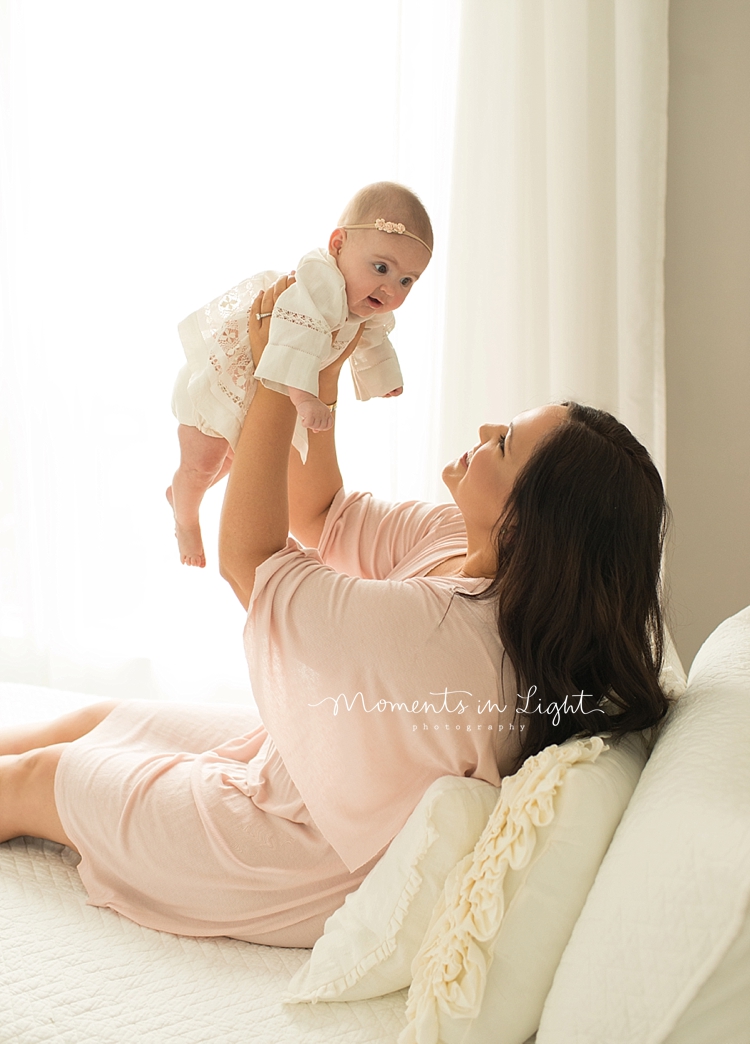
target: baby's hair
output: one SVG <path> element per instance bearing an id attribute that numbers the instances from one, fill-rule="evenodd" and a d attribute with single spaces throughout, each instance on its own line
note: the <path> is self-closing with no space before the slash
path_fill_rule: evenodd
<path id="1" fill-rule="evenodd" d="M 340 219 L 340 225 L 354 225 L 373 222 L 379 218 L 392 222 L 405 224 L 407 230 L 425 241 L 431 250 L 434 242 L 431 222 L 426 210 L 418 196 L 405 186 L 395 182 L 382 181 L 368 185 L 359 190 L 347 205 Z"/>

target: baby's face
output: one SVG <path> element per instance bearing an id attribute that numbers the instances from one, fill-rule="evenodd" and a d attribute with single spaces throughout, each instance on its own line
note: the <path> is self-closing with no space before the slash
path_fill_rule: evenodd
<path id="1" fill-rule="evenodd" d="M 426 268 L 430 258 L 428 250 L 419 242 L 404 235 L 390 234 L 373 229 L 344 230 L 336 229 L 330 238 L 329 249 L 336 260 L 346 284 L 347 300 L 350 312 L 361 318 L 369 318 L 375 314 L 393 311 L 402 305 L 415 282 Z"/>

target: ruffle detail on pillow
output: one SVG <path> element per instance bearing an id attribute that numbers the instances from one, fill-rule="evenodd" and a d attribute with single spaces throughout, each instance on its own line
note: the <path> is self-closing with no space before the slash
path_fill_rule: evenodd
<path id="1" fill-rule="evenodd" d="M 505 912 L 504 880 L 508 871 L 524 869 L 534 854 L 537 828 L 547 826 L 555 816 L 554 799 L 572 764 L 595 761 L 606 747 L 600 735 L 549 747 L 525 761 L 517 773 L 502 780 L 499 799 L 473 852 L 458 863 L 447 879 L 441 900 L 436 905 L 430 926 L 412 965 L 413 979 L 405 1011 L 409 1022 L 398 1038 L 398 1044 L 439 1044 L 439 1015 L 467 1019 L 479 1015 L 487 979 L 489 946 L 499 931 Z"/>
<path id="2" fill-rule="evenodd" d="M 419 868 L 420 863 L 439 836 L 439 832 L 429 819 L 424 833 L 422 843 L 415 854 L 408 878 L 405 882 L 392 916 L 388 923 L 383 941 L 373 950 L 366 955 L 344 975 L 338 977 L 313 990 L 306 992 L 287 991 L 282 997 L 283 1003 L 316 1003 L 320 1001 L 334 1001 L 347 989 L 359 982 L 370 970 L 388 959 L 397 946 L 397 935 L 408 913 L 412 901 L 419 891 L 423 880 Z"/>

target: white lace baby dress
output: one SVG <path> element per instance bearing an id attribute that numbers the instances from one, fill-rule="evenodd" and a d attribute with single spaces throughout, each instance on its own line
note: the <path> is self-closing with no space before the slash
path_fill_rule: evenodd
<path id="1" fill-rule="evenodd" d="M 326 250 L 316 249 L 302 257 L 296 271 L 296 282 L 279 296 L 271 319 L 269 341 L 258 369 L 254 372 L 248 332 L 248 315 L 257 294 L 271 286 L 282 273 L 267 270 L 245 280 L 182 321 L 177 328 L 188 361 L 177 376 L 171 408 L 180 423 L 197 427 L 206 434 L 226 438 L 234 449 L 254 390 L 250 386 L 254 377 L 275 390 L 286 393 L 289 385 L 318 395 L 318 372 L 344 350 L 364 322 L 363 336 L 349 360 L 357 399 L 364 400 L 385 394 L 404 384 L 399 365 L 388 335 L 395 325 L 392 311 L 365 320 L 349 313 L 344 279 L 333 257 Z M 305 462 L 307 451 L 307 433 L 298 420 L 292 441 Z"/>

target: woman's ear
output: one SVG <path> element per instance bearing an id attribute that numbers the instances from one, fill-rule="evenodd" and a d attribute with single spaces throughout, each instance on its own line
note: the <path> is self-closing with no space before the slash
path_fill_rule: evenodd
<path id="1" fill-rule="evenodd" d="M 337 228 L 331 234 L 328 247 L 329 251 L 334 257 L 338 256 L 343 245 L 347 238 L 345 229 Z"/>

